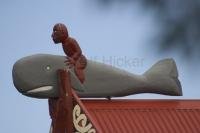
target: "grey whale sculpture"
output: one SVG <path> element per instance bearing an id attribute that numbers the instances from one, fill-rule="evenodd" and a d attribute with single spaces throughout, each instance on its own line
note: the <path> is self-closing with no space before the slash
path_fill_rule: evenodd
<path id="1" fill-rule="evenodd" d="M 133 94 L 144 93 L 154 93 L 167 95 L 178 96 L 182 96 L 182 88 L 180 83 L 178 79 L 178 73 L 176 65 L 174 59 L 165 59 L 158 62 L 154 65 L 147 71 L 144 74 L 140 75 L 133 74 L 106 64 L 100 63 L 94 61 L 88 60 L 87 66 L 85 70 L 86 79 L 83 85 L 82 85 L 73 73 L 73 70 L 70 69 L 72 86 L 80 97 L 96 98 L 105 97 L 116 97 L 125 96 Z M 57 78 L 58 80 L 57 71 L 59 69 L 63 69 L 66 67 L 64 63 L 65 59 L 64 56 L 45 54 L 38 54 L 34 55 L 28 56 L 19 60 L 14 64 L 12 73 L 14 85 L 20 93 L 27 96 L 37 98 L 47 98 L 58 97 L 58 89 Z M 85 91 L 80 91 L 82 87 Z"/>

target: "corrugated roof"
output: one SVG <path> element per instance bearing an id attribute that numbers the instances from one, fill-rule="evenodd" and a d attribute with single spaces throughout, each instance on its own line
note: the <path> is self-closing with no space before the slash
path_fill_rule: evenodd
<path id="1" fill-rule="evenodd" d="M 90 114 L 99 126 L 102 129 L 103 133 L 200 133 L 200 100 L 109 100 L 82 100 L 84 105 Z"/>

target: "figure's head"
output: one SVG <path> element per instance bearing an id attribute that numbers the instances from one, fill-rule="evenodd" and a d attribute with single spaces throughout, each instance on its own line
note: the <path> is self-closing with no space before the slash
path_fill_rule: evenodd
<path id="1" fill-rule="evenodd" d="M 57 23 L 59 24 L 55 24 L 53 28 L 52 38 L 54 42 L 54 43 L 58 44 L 56 43 L 61 43 L 62 42 L 66 39 L 68 38 L 68 33 L 67 29 L 65 25 L 61 23 Z"/>

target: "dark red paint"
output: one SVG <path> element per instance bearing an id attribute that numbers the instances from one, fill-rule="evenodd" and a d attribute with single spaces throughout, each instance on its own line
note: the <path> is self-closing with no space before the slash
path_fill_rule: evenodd
<path id="1" fill-rule="evenodd" d="M 67 28 L 66 27 L 64 24 L 59 23 L 55 25 L 53 29 L 52 38 L 55 44 L 62 43 L 62 46 L 64 51 L 67 56 L 66 65 L 67 65 L 71 68 L 73 66 L 74 66 L 74 70 L 76 75 L 81 82 L 82 84 L 85 80 L 84 70 L 87 64 L 87 60 L 85 56 L 82 53 L 82 51 L 77 41 L 74 39 L 70 37 L 69 37 Z"/>
<path id="2" fill-rule="evenodd" d="M 59 80 L 58 78 L 59 84 L 59 97 L 57 98 L 50 98 L 49 101 L 49 111 L 52 121 L 52 133 L 74 133 L 75 131 L 75 129 L 73 123 L 73 118 L 72 114 L 73 110 L 73 107 L 78 104 L 81 108 L 83 114 L 85 114 L 88 120 L 96 131 L 96 133 L 102 133 L 101 129 L 100 128 L 97 124 L 95 120 L 91 117 L 87 110 L 84 106 L 82 102 L 79 98 L 74 90 L 72 89 L 71 84 L 70 77 L 70 73 L 65 70 L 58 70 L 58 74 Z"/>
<path id="3" fill-rule="evenodd" d="M 82 100 L 82 102 L 85 107 L 98 126 L 103 130 L 103 133 L 200 133 L 200 129 L 199 125 L 200 121 L 200 100 L 163 100 L 159 99 L 155 100 L 134 100 L 117 99 L 113 100 Z"/>
<path id="4" fill-rule="evenodd" d="M 50 98 L 49 101 L 49 111 L 52 121 L 52 125 L 53 129 L 52 133 L 73 133 L 73 122 L 72 117 L 73 103 L 71 85 L 69 73 L 64 70 L 58 70 L 59 84 L 59 97 L 57 98 Z"/>

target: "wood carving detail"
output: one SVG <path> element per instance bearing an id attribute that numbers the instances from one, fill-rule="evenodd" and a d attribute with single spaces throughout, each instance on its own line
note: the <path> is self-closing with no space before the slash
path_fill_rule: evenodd
<path id="1" fill-rule="evenodd" d="M 81 109 L 79 105 L 78 104 L 76 105 L 75 106 L 73 110 L 73 122 L 76 132 L 77 133 L 96 133 L 96 131 L 93 127 L 93 125 L 89 122 L 88 121 L 88 120 L 85 114 L 82 113 L 81 115 Z"/>

